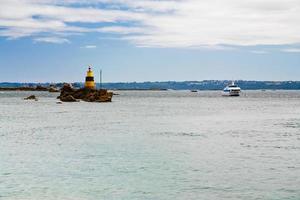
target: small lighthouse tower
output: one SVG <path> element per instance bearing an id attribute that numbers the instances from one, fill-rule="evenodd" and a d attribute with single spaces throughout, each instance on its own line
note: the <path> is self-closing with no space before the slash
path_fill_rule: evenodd
<path id="1" fill-rule="evenodd" d="M 85 81 L 85 88 L 91 89 L 95 89 L 94 75 L 92 69 L 91 71 L 91 67 L 89 67 L 87 73 L 87 75 Z"/>

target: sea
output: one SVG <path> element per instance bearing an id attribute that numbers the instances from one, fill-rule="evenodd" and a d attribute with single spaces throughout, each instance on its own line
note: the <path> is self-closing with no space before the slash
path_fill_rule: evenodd
<path id="1" fill-rule="evenodd" d="M 7 200 L 214 200 L 300 200 L 300 91 L 277 91 L 243 91 L 240 97 L 223 97 L 221 91 L 201 91 L 194 93 L 187 91 L 116 91 L 112 103 L 94 103 L 82 102 L 57 104 L 57 93 L 37 92 L 0 92 L 0 200 Z M 32 94 L 38 96 L 38 101 L 22 100 Z"/>

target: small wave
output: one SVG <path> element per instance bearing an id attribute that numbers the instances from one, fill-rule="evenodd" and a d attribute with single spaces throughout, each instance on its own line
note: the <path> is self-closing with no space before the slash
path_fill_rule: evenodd
<path id="1" fill-rule="evenodd" d="M 159 132 L 161 133 L 156 133 L 153 135 L 169 136 L 176 136 L 191 137 L 207 137 L 203 134 L 191 132 Z"/>
<path id="2" fill-rule="evenodd" d="M 286 128 L 300 128 L 300 126 L 299 119 L 294 119 L 288 122 L 276 124 L 277 125 L 282 126 Z"/>

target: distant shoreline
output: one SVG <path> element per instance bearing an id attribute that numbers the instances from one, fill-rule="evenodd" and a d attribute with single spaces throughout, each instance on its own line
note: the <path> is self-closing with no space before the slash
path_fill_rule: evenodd
<path id="1" fill-rule="evenodd" d="M 110 89 L 108 90 L 115 91 L 185 91 L 196 92 L 215 91 L 221 91 L 224 89 L 201 89 L 197 90 L 183 89 Z M 6 91 L 10 92 L 9 91 L 23 92 L 30 91 L 35 92 L 33 91 L 40 92 L 49 92 L 49 89 L 45 89 L 27 88 L 22 87 L 18 88 L 1 88 L 0 86 L 0 92 Z M 300 89 L 242 89 L 242 91 L 300 91 Z M 54 92 L 58 92 L 60 91 L 56 91 Z"/>
<path id="2" fill-rule="evenodd" d="M 51 87 L 47 87 L 38 86 L 34 87 L 0 87 L 0 91 L 40 91 L 55 92 L 59 92 L 59 90 L 55 88 Z"/>
<path id="3" fill-rule="evenodd" d="M 103 83 L 102 87 L 109 90 L 119 90 L 152 91 L 179 90 L 201 90 L 221 90 L 229 84 L 231 83 L 231 80 L 205 80 L 201 81 L 183 81 L 179 82 L 173 81 L 149 82 L 130 82 L 108 83 Z M 243 90 L 300 90 L 300 81 L 254 81 L 236 80 L 235 83 Z M 20 83 L 0 82 L 0 91 L 7 91 L 11 90 L 16 91 L 22 90 L 20 91 L 45 91 L 51 87 L 60 89 L 64 83 Z M 84 84 L 81 82 L 72 83 L 73 87 L 78 88 L 84 87 Z M 100 84 L 96 83 L 97 88 L 100 88 Z"/>
<path id="4" fill-rule="evenodd" d="M 0 91 L 49 91 L 49 88 L 43 88 L 27 87 L 0 87 Z M 159 89 L 112 89 L 110 90 L 126 91 L 166 91 L 169 89 L 161 89 L 157 88 Z"/>
<path id="5" fill-rule="evenodd" d="M 48 90 L 47 88 L 43 89 L 39 89 L 31 87 L 22 87 L 10 88 L 6 88 L 0 87 L 0 91 L 48 91 Z"/>

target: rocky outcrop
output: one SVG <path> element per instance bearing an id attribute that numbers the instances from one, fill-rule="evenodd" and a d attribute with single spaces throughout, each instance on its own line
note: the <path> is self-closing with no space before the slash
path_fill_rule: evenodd
<path id="1" fill-rule="evenodd" d="M 37 87 L 36 85 L 35 91 L 48 91 L 48 88 L 46 87 L 44 87 L 40 85 L 38 85 Z"/>
<path id="2" fill-rule="evenodd" d="M 53 87 L 44 87 L 40 85 L 39 85 L 35 87 L 21 87 L 5 88 L 1 87 L 0 90 L 1 91 L 44 91 L 55 92 L 59 92 L 59 90 Z"/>
<path id="3" fill-rule="evenodd" d="M 35 95 L 31 95 L 23 99 L 26 100 L 33 100 L 37 101 L 38 100 L 36 96 Z"/>
<path id="4" fill-rule="evenodd" d="M 8 88 L 0 88 L 0 91 L 48 91 L 48 88 L 40 86 L 36 86 L 38 87 L 24 87 Z"/>
<path id="5" fill-rule="evenodd" d="M 59 97 L 57 98 L 60 99 L 62 101 L 70 102 L 74 102 L 74 98 L 77 102 L 77 100 L 82 100 L 88 102 L 111 102 L 113 94 L 112 92 L 108 92 L 108 91 L 104 89 L 99 89 L 101 90 L 83 88 L 79 89 L 75 89 L 69 84 L 63 84 L 65 85 L 61 88 L 61 92 Z M 73 101 L 68 101 L 71 100 Z"/>
<path id="6" fill-rule="evenodd" d="M 73 95 L 67 94 L 69 95 L 64 95 L 60 97 L 60 100 L 64 102 L 77 102 L 79 101 L 72 96 Z"/>
<path id="7" fill-rule="evenodd" d="M 47 90 L 52 93 L 59 92 L 59 90 L 53 87 L 51 87 Z"/>

